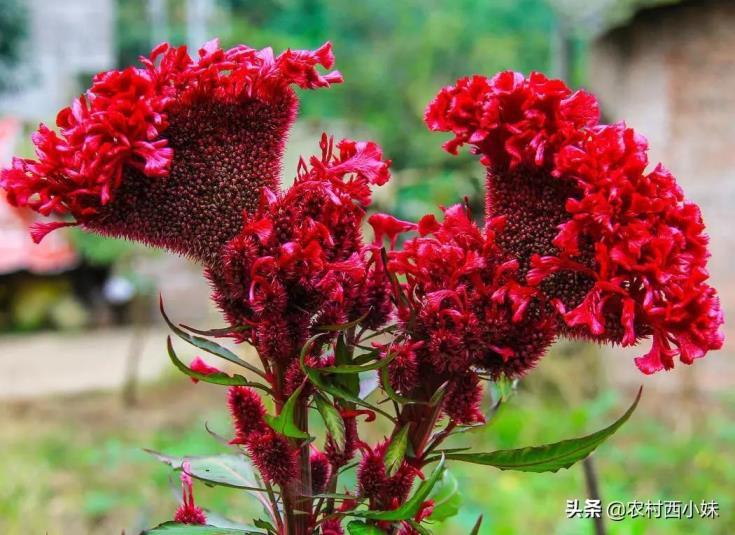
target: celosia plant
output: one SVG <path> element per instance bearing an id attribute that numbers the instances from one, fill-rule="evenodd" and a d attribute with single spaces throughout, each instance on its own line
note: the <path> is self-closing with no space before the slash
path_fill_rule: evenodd
<path id="1" fill-rule="evenodd" d="M 161 45 L 139 67 L 97 74 L 90 89 L 57 117 L 58 132 L 42 125 L 33 137 L 37 159 L 16 159 L 0 178 L 11 203 L 61 218 L 32 229 L 36 241 L 59 226 L 76 225 L 105 235 L 125 237 L 191 257 L 202 263 L 228 327 L 202 332 L 167 321 L 176 336 L 243 369 L 233 375 L 196 358 L 188 366 L 178 359 L 170 337 L 167 348 L 173 363 L 193 380 L 228 386 L 227 401 L 232 418 L 231 455 L 181 458 L 155 454 L 181 472 L 183 499 L 172 519 L 149 533 L 402 534 L 426 533 L 449 513 L 431 499 L 446 478 L 446 462 L 467 462 L 522 471 L 558 471 L 586 457 L 629 418 L 636 404 L 611 426 L 591 435 L 550 445 L 492 452 L 446 449 L 443 441 L 468 427 L 483 424 L 493 412 L 482 404 L 485 386 L 519 379 L 531 370 L 560 336 L 629 346 L 651 337 L 651 349 L 635 361 L 645 374 L 672 368 L 676 358 L 687 365 L 722 345 L 722 316 L 715 290 L 706 284 L 707 241 L 698 207 L 686 201 L 671 174 L 660 165 L 647 173 L 646 140 L 623 124 L 601 125 L 595 97 L 539 74 L 500 73 L 491 79 L 474 75 L 441 90 L 425 111 L 428 128 L 454 134 L 444 147 L 451 153 L 468 143 L 487 168 L 485 224 L 476 223 L 466 201 L 444 209 L 441 219 L 428 214 L 414 224 L 380 213 L 366 218 L 372 190 L 390 180 L 390 163 L 376 143 L 320 137 L 317 155 L 300 161 L 292 186 L 280 182 L 280 158 L 299 103 L 292 86 L 314 89 L 343 81 L 337 70 L 321 74 L 316 67 L 332 68 L 331 46 L 280 54 L 241 46 L 224 51 L 212 40 L 192 60 L 185 49 Z M 268 514 L 248 527 L 228 524 L 194 502 L 193 479 L 248 490 L 260 500 Z M 358 418 L 368 425 L 380 418 L 391 429 L 384 439 L 369 444 L 358 428 Z M 226 338 L 253 346 L 259 362 L 245 361 L 212 338 Z M 325 426 L 322 440 L 309 425 L 309 413 L 318 413 Z M 358 485 L 346 489 L 339 478 L 353 469 Z M 366 222 L 372 227 L 372 238 L 362 237 Z"/>

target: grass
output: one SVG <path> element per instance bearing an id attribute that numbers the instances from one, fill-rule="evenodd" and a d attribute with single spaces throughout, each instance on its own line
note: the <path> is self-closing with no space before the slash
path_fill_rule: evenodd
<path id="1" fill-rule="evenodd" d="M 212 454 L 225 449 L 204 430 L 204 421 L 224 434 L 229 427 L 224 409 L 224 392 L 212 386 L 175 380 L 145 387 L 138 407 L 124 410 L 116 393 L 103 393 L 6 405 L 0 415 L 0 458 L 3 465 L 0 489 L 0 533 L 5 535 L 138 533 L 141 528 L 169 519 L 175 510 L 177 481 L 168 468 L 142 451 L 142 446 L 173 454 Z M 735 524 L 734 504 L 735 470 L 731 457 L 735 447 L 735 397 L 708 399 L 706 415 L 696 405 L 670 413 L 671 401 L 647 391 L 635 416 L 594 455 L 604 501 L 717 500 L 720 506 L 719 519 L 672 520 L 642 519 L 607 522 L 609 534 L 727 534 Z M 435 534 L 467 534 L 479 514 L 485 515 L 481 534 L 549 534 L 570 535 L 593 533 L 590 519 L 565 519 L 566 500 L 586 498 L 582 470 L 579 466 L 553 474 L 529 474 L 499 471 L 484 467 L 454 464 L 450 468 L 461 484 L 463 499 L 462 514 L 435 528 Z M 530 384 L 507 404 L 488 427 L 463 435 L 478 450 L 519 447 L 570 438 L 604 427 L 619 415 L 633 396 L 607 391 L 590 401 L 570 407 L 561 396 L 539 395 L 540 385 Z M 195 491 L 199 503 L 244 522 L 259 514 L 259 505 L 247 493 L 197 484 Z"/>

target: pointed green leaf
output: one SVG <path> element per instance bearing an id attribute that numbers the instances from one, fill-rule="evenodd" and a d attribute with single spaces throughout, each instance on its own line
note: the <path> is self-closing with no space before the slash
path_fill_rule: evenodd
<path id="1" fill-rule="evenodd" d="M 364 522 L 359 521 L 355 520 L 348 523 L 347 528 L 349 535 L 386 535 L 386 532 L 375 526 L 370 525 Z"/>
<path id="2" fill-rule="evenodd" d="M 357 374 L 381 369 L 385 367 L 398 355 L 394 353 L 387 357 L 365 365 L 347 364 L 335 366 L 330 366 L 319 368 L 314 368 L 314 370 L 320 373 L 351 374 Z"/>
<path id="3" fill-rule="evenodd" d="M 265 419 L 271 428 L 278 433 L 290 437 L 300 439 L 307 439 L 311 436 L 299 429 L 294 420 L 294 413 L 298 399 L 300 396 L 304 385 L 302 384 L 291 395 L 283 406 L 279 416 L 265 415 Z"/>
<path id="4" fill-rule="evenodd" d="M 621 427 L 631 416 L 638 404 L 642 391 L 641 387 L 632 405 L 619 419 L 606 428 L 586 436 L 562 441 L 556 443 L 539 446 L 508 450 L 500 450 L 488 453 L 450 453 L 445 456 L 448 459 L 493 466 L 502 470 L 511 470 L 531 472 L 555 472 L 563 468 L 568 468 L 589 455 L 601 444 Z"/>
<path id="5" fill-rule="evenodd" d="M 216 343 L 201 337 L 192 335 L 186 332 L 174 324 L 168 317 L 165 312 L 162 297 L 160 299 L 160 309 L 162 316 L 169 327 L 177 336 L 194 346 L 205 351 L 243 367 L 265 379 L 265 375 L 261 370 L 249 363 L 241 359 L 230 350 Z"/>
<path id="6" fill-rule="evenodd" d="M 343 450 L 345 445 L 345 425 L 342 416 L 332 403 L 321 393 L 317 393 L 315 396 L 316 407 L 322 418 L 329 433 L 334 441 L 338 446 L 340 450 Z"/>
<path id="7" fill-rule="evenodd" d="M 182 524 L 174 522 L 166 522 L 154 528 L 144 531 L 142 535 L 241 535 L 262 534 L 266 532 L 229 528 L 223 528 L 206 525 L 202 525 Z"/>
<path id="8" fill-rule="evenodd" d="M 301 352 L 300 361 L 301 367 L 308 379 L 313 384 L 320 390 L 341 399 L 352 402 L 381 414 L 392 421 L 394 420 L 393 416 L 381 409 L 366 402 L 359 397 L 359 377 L 355 376 L 358 382 L 357 387 L 357 392 L 353 393 L 347 389 L 340 385 L 332 383 L 329 376 L 323 376 L 317 372 L 315 368 L 308 366 L 305 361 L 306 356 L 311 347 L 321 335 L 315 335 L 306 342 L 303 347 Z"/>
<path id="9" fill-rule="evenodd" d="M 449 470 L 446 470 L 442 478 L 437 484 L 430 497 L 435 502 L 429 520 L 442 521 L 458 514 L 462 500 L 462 496 L 459 489 L 459 485 L 456 479 Z"/>
<path id="10" fill-rule="evenodd" d="M 412 404 L 427 404 L 427 402 L 418 401 L 403 396 L 397 393 L 390 383 L 388 369 L 387 367 L 380 369 L 380 374 L 381 384 L 386 395 L 392 400 L 401 405 Z"/>
<path id="11" fill-rule="evenodd" d="M 212 456 L 203 456 L 185 457 L 171 456 L 150 450 L 145 451 L 176 470 L 181 470 L 185 460 L 189 462 L 188 474 L 195 478 L 207 483 L 261 492 L 267 491 L 257 486 L 253 468 L 244 456 L 227 454 Z"/>
<path id="12" fill-rule="evenodd" d="M 402 464 L 406 451 L 408 443 L 408 434 L 410 427 L 410 423 L 405 425 L 404 425 L 392 439 L 385 453 L 384 462 L 388 476 L 392 476 Z"/>
<path id="13" fill-rule="evenodd" d="M 396 521 L 407 520 L 413 518 L 429 495 L 437 482 L 442 476 L 445 469 L 445 458 L 442 456 L 439 462 L 430 476 L 425 480 L 420 483 L 415 492 L 407 501 L 395 510 L 379 511 L 350 511 L 349 515 L 373 520 L 390 521 Z"/>
<path id="14" fill-rule="evenodd" d="M 173 347 L 170 335 L 167 339 L 167 348 L 170 359 L 176 368 L 186 375 L 197 379 L 204 382 L 215 384 L 233 386 L 249 386 L 269 391 L 267 387 L 258 383 L 249 381 L 243 376 L 236 374 L 231 376 L 223 372 L 218 372 L 210 374 L 206 374 L 195 371 L 184 364 L 177 356 Z"/>
<path id="15" fill-rule="evenodd" d="M 183 324 L 179 324 L 180 327 L 192 333 L 201 335 L 203 336 L 219 338 L 225 338 L 230 337 L 236 333 L 243 332 L 252 328 L 251 326 L 227 327 L 202 330 Z"/>
<path id="16" fill-rule="evenodd" d="M 264 529 L 270 534 L 271 533 L 275 534 L 277 531 L 273 525 L 269 522 L 265 520 L 261 519 L 254 519 L 254 521 L 253 522 L 255 526 L 259 528 Z"/>
<path id="17" fill-rule="evenodd" d="M 363 320 L 367 317 L 370 311 L 368 311 L 356 319 L 352 321 L 342 324 L 331 324 L 318 327 L 317 330 L 324 331 L 334 332 L 339 331 L 344 331 L 356 326 Z"/>
<path id="18" fill-rule="evenodd" d="M 472 530 L 469 535 L 478 535 L 483 519 L 483 515 L 480 515 L 477 520 Z"/>

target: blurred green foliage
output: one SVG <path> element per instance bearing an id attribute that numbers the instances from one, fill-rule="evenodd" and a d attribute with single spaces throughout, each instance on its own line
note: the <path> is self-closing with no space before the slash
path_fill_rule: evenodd
<path id="1" fill-rule="evenodd" d="M 12 78 L 8 73 L 21 57 L 21 48 L 27 32 L 27 7 L 22 0 L 0 0 L 0 92 L 5 88 L 9 79 Z"/>
<path id="2" fill-rule="evenodd" d="M 315 91 L 302 101 L 302 117 L 323 120 L 336 119 L 371 129 L 394 162 L 394 168 L 425 167 L 448 161 L 440 149 L 441 137 L 429 134 L 422 122 L 423 110 L 438 89 L 459 77 L 477 73 L 491 75 L 500 70 L 511 69 L 523 71 L 548 69 L 553 13 L 544 0 L 372 0 L 368 2 L 346 2 L 342 0 L 223 0 L 208 33 L 219 36 L 227 47 L 241 42 L 256 47 L 272 46 L 277 52 L 287 48 L 313 48 L 328 40 L 333 43 L 339 69 L 344 73 L 345 84 L 325 91 Z M 143 0 L 120 0 L 118 32 L 120 64 L 128 64 L 150 49 L 153 32 L 140 22 L 146 20 L 147 12 Z M 184 44 L 186 24 L 183 1 L 168 2 L 169 41 Z"/>

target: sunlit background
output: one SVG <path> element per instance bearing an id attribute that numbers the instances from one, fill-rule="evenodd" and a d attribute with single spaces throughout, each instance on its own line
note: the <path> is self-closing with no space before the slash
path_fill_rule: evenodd
<path id="1" fill-rule="evenodd" d="M 409 220 L 468 196 L 478 215 L 482 213 L 482 167 L 471 157 L 452 158 L 439 149 L 444 137 L 427 132 L 421 121 L 424 107 L 439 88 L 467 74 L 540 70 L 598 94 L 606 121 L 623 120 L 649 138 L 653 161 L 663 160 L 678 177 L 688 196 L 700 204 L 711 235 L 713 281 L 722 296 L 727 321 L 735 306 L 734 270 L 730 257 L 735 238 L 735 2 L 706 0 L 153 0 L 0 0 L 0 163 L 7 164 L 12 154 L 32 155 L 29 133 L 85 89 L 95 72 L 129 65 L 160 41 L 197 46 L 217 35 L 225 45 L 313 48 L 330 39 L 346 84 L 303 95 L 300 118 L 290 138 L 283 179 L 291 180 L 300 154 L 313 154 L 321 131 L 377 140 L 393 160 L 394 180 L 377 195 L 378 208 Z M 204 327 L 221 324 L 198 267 L 170 255 L 74 231 L 52 234 L 36 248 L 25 231 L 34 215 L 13 209 L 0 199 L 0 535 L 133 533 L 170 518 L 177 504 L 168 469 L 141 451 L 144 446 L 178 455 L 220 452 L 224 448 L 203 429 L 206 420 L 218 433 L 229 433 L 222 389 L 190 382 L 172 371 L 164 351 L 165 332 L 156 313 L 156 297 L 161 291 L 174 318 Z M 486 429 L 464 435 L 479 451 L 556 441 L 604 427 L 629 404 L 639 383 L 646 385 L 641 405 L 631 421 L 594 455 L 603 501 L 718 501 L 719 519 L 638 519 L 605 523 L 610 534 L 729 534 L 735 532 L 735 368 L 731 335 L 724 349 L 701 362 L 650 378 L 640 375 L 631 360 L 645 348 L 624 350 L 560 342 Z M 555 474 L 520 474 L 469 465 L 451 467 L 461 486 L 461 514 L 434 529 L 441 534 L 467 534 L 479 513 L 484 515 L 483 534 L 593 534 L 591 520 L 565 518 L 566 501 L 589 496 L 581 466 Z M 249 521 L 260 512 L 248 493 L 197 486 L 197 501 L 235 519 Z"/>

